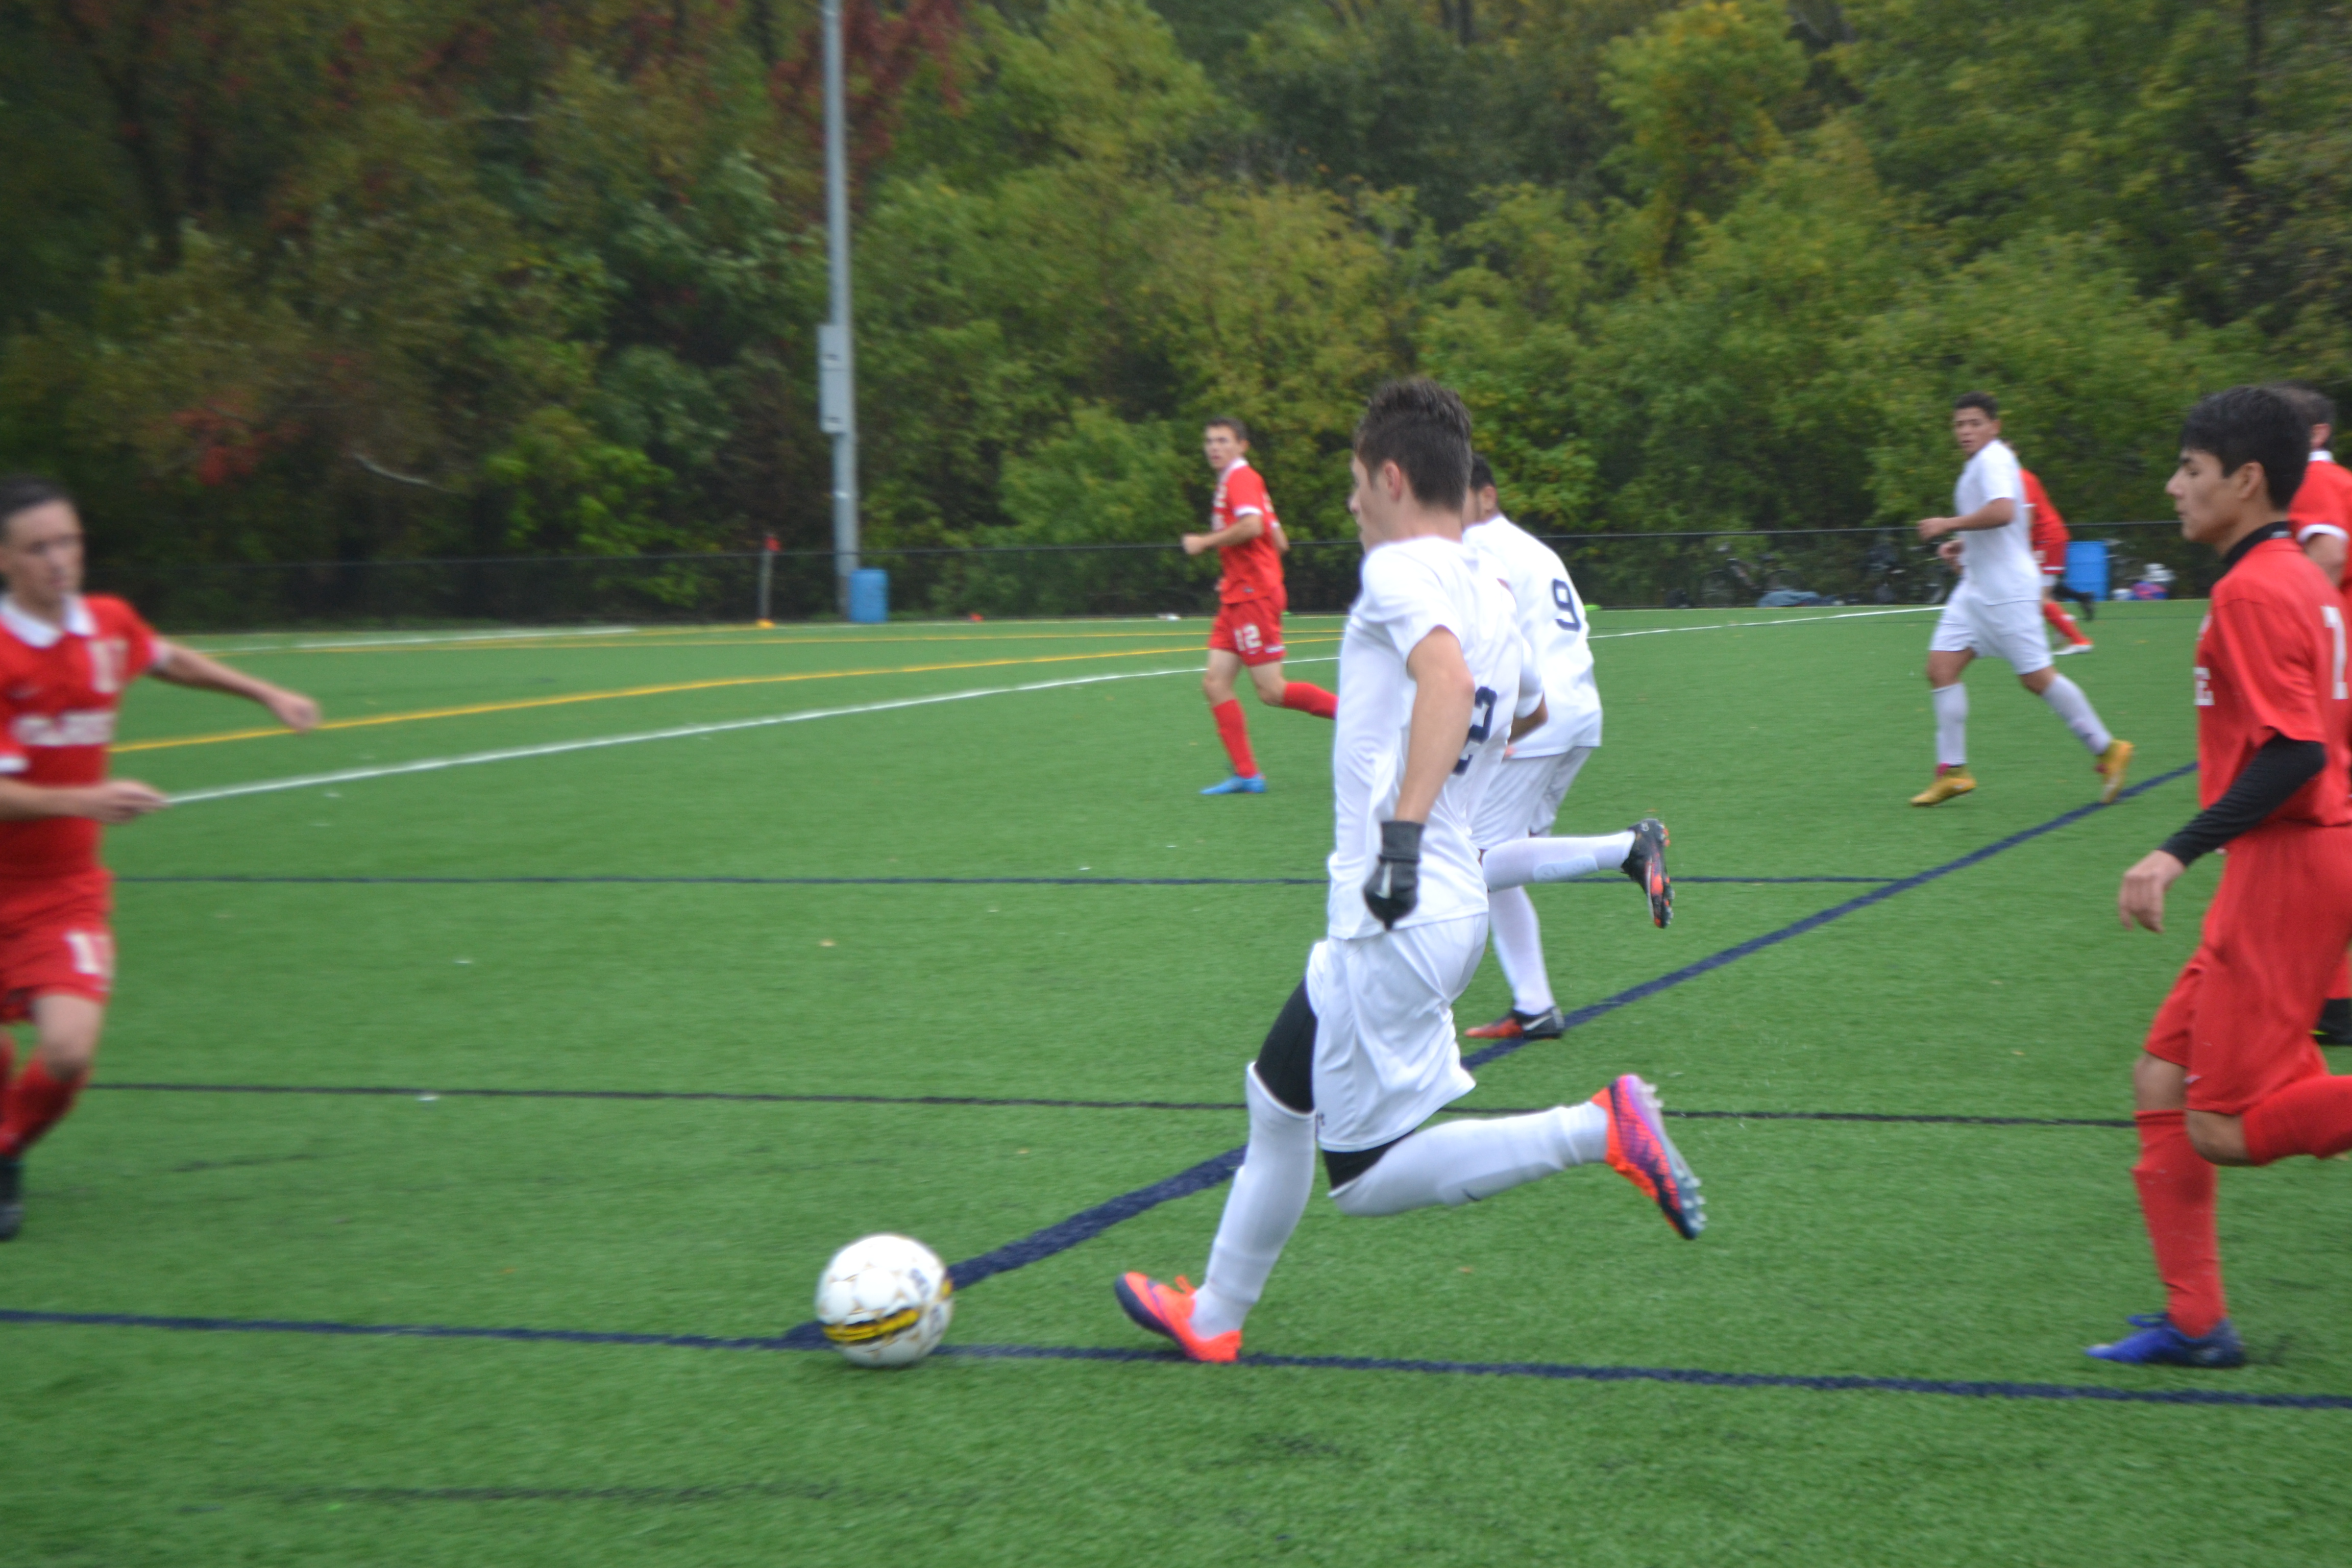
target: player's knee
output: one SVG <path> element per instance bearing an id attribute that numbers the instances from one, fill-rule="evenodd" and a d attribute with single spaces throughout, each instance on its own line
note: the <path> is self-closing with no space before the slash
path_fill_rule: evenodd
<path id="1" fill-rule="evenodd" d="M 2200 1158 L 2214 1165 L 2240 1166 L 2251 1163 L 2239 1119 L 2203 1114 L 2190 1114 L 2186 1121 L 2186 1130 L 2190 1144 Z"/>
<path id="2" fill-rule="evenodd" d="M 1231 684 L 1213 674 L 1204 676 L 1202 682 L 1202 689 L 1207 700 L 1213 705 L 1230 699 L 1232 695 Z"/>
<path id="3" fill-rule="evenodd" d="M 98 1045 L 98 1031 L 94 1025 L 88 1026 L 68 1026 L 60 1028 L 45 1028 L 39 1031 L 35 1048 L 35 1056 L 50 1073 L 58 1076 L 77 1076 L 89 1070 L 95 1059 Z"/>
<path id="4" fill-rule="evenodd" d="M 1284 704 L 1287 683 L 1280 681 L 1256 683 L 1257 696 L 1265 705 L 1273 708 L 1281 708 Z"/>
<path id="5" fill-rule="evenodd" d="M 2134 1065 L 2133 1075 L 2135 1108 L 2140 1110 L 2177 1110 L 2185 1107 L 2186 1070 L 2177 1064 L 2144 1052 Z"/>

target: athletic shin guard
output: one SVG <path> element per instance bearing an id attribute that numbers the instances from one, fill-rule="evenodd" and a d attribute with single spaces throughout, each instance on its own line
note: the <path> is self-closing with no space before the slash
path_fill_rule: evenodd
<path id="1" fill-rule="evenodd" d="M 37 1056 L 14 1079 L 8 1087 L 4 1110 L 0 1110 L 0 1158 L 18 1158 L 51 1127 L 67 1114 L 88 1075 L 84 1073 L 64 1078 L 54 1077 Z"/>
<path id="2" fill-rule="evenodd" d="M 1229 699 L 1213 707 L 1212 713 L 1223 745 L 1227 752 L 1234 773 L 1244 778 L 1257 777 L 1257 769 L 1249 742 L 1246 720 L 1238 699 Z"/>
<path id="3" fill-rule="evenodd" d="M 1337 695 L 1327 689 L 1307 683 L 1292 681 L 1286 684 L 1281 705 L 1286 709 L 1327 720 L 1333 719 L 1336 713 Z"/>
<path id="4" fill-rule="evenodd" d="M 1950 686 L 1930 689 L 1936 728 L 1936 759 L 1938 769 L 1966 766 L 1966 726 L 1969 709 L 1966 685 L 1956 683 Z"/>
<path id="5" fill-rule="evenodd" d="M 2105 752 L 2112 742 L 2112 737 L 2101 722 L 2086 696 L 2077 685 L 2063 676 L 2055 676 L 2042 694 L 2044 700 L 2095 756 Z"/>
<path id="6" fill-rule="evenodd" d="M 1607 1115 L 1591 1101 L 1522 1116 L 1455 1121 L 1421 1129 L 1389 1149 L 1374 1165 L 1331 1194 L 1342 1212 L 1356 1217 L 1383 1216 L 1436 1205 L 1454 1206 L 1482 1199 L 1568 1168 L 1606 1158 Z"/>
<path id="7" fill-rule="evenodd" d="M 1486 851 L 1481 861 L 1489 892 L 1534 883 L 1564 881 L 1599 870 L 1622 868 L 1634 839 L 1630 831 L 1599 837 L 1530 838 L 1513 840 Z"/>
<path id="8" fill-rule="evenodd" d="M 2249 1158 L 2258 1164 L 2268 1164 L 2290 1155 L 2303 1154 L 2324 1159 L 2352 1150 L 2352 1077 L 2314 1076 L 2298 1081 L 2263 1099 L 2243 1114 L 2242 1125 Z"/>
<path id="9" fill-rule="evenodd" d="M 1526 889 L 1515 887 L 1490 893 L 1490 930 L 1498 961 L 1513 991 L 1513 1007 L 1521 1014 L 1540 1015 L 1555 1005 L 1541 943 L 1540 923 Z"/>
<path id="10" fill-rule="evenodd" d="M 1192 1328 L 1208 1338 L 1240 1327 L 1256 1301 L 1311 1195 L 1316 1151 L 1315 1113 L 1289 1109 L 1261 1085 L 1253 1063 L 1244 1075 L 1251 1129 L 1243 1167 L 1235 1174 L 1212 1250 L 1203 1283 L 1195 1297 Z"/>
<path id="11" fill-rule="evenodd" d="M 2142 1110 L 2136 1113 L 2142 1155 L 2132 1170 L 2159 1273 L 2167 1290 L 2168 1314 L 2176 1329 L 2192 1338 L 2203 1337 L 2227 1314 L 2219 1256 L 2215 1215 L 2217 1170 L 2197 1154 L 2185 1131 L 2185 1110 Z"/>

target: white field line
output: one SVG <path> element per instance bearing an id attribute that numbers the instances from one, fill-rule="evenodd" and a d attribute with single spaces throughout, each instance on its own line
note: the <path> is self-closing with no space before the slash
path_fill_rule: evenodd
<path id="1" fill-rule="evenodd" d="M 304 641 L 218 647 L 196 647 L 193 641 L 187 644 L 192 650 L 210 656 L 270 652 L 334 650 L 401 646 L 457 644 L 494 641 L 562 638 L 634 634 L 642 629 L 633 626 L 614 626 L 552 630 L 505 630 L 489 632 L 400 635 L 326 641 Z"/>
<path id="2" fill-rule="evenodd" d="M 412 762 L 199 789 L 172 795 L 173 804 L 179 805 L 332 784 L 651 742 L 695 737 L 834 718 L 862 715 L 992 696 L 1039 691 L 1172 675 L 1199 675 L 1198 666 L 1181 668 L 1106 674 L 936 694 L 857 705 L 806 710 L 419 760 Z M 1302 664 L 1335 661 L 1328 658 L 1290 661 Z"/>
<path id="3" fill-rule="evenodd" d="M 1592 633 L 1589 640 L 1650 636 L 1697 631 L 1817 624 L 1829 621 L 1922 613 L 1944 608 L 1940 604 L 1806 616 L 1769 621 L 1726 623 L 1683 626 L 1672 626 L 1612 633 Z"/>
<path id="4" fill-rule="evenodd" d="M 1028 693 L 1136 679 L 1199 673 L 1199 666 L 1180 668 L 1105 674 L 935 694 L 864 704 L 821 709 L 417 760 L 412 762 L 211 787 L 171 795 L 173 805 L 183 805 L 355 782 L 645 742 L 696 737 L 827 719 L 864 715 L 992 696 Z M 1910 613 L 1939 606 L 1917 606 L 1806 617 L 1798 620 L 1716 624 L 1597 635 L 1619 637 L 1756 626 L 1770 626 Z M 1297 665 L 1338 662 L 1335 655 L 1286 661 Z"/>

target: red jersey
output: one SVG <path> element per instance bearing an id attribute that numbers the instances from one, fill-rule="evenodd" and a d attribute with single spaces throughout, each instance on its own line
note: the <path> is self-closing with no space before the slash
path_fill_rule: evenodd
<path id="1" fill-rule="evenodd" d="M 2320 532 L 2352 542 L 2352 474 L 2333 461 L 2330 453 L 2314 452 L 2307 465 L 2305 478 L 2294 497 L 2288 516 L 2298 542 Z M 2341 587 L 2352 592 L 2352 553 L 2348 553 Z"/>
<path id="2" fill-rule="evenodd" d="M 1278 521 L 1262 478 L 1244 459 L 1236 459 L 1219 478 L 1212 507 L 1211 531 L 1223 531 L 1245 516 L 1257 515 L 1267 530 L 1257 537 L 1219 549 L 1223 571 L 1217 586 L 1222 604 L 1283 596 L 1283 578 L 1280 555 L 1271 538 L 1271 528 Z"/>
<path id="3" fill-rule="evenodd" d="M 2352 825 L 2352 692 L 2347 692 L 2346 608 L 2340 595 L 2291 538 L 2275 536 L 2258 542 L 2226 570 L 2215 587 L 2196 648 L 2195 700 L 2198 707 L 2200 805 L 2210 806 L 2220 800 L 2257 750 L 2273 736 L 2325 742 L 2328 757 L 2322 770 L 2266 821 L 2324 826 Z"/>
<path id="4" fill-rule="evenodd" d="M 90 785 L 105 779 L 121 690 L 155 662 L 155 635 L 129 605 L 112 597 L 89 596 L 69 601 L 63 627 L 48 626 L 0 598 L 0 775 L 44 787 Z M 100 825 L 86 817 L 0 821 L 0 880 L 49 879 L 96 870 Z"/>
<path id="5" fill-rule="evenodd" d="M 2050 500 L 2037 477 L 2030 470 L 2021 468 L 2026 498 L 2032 511 L 2030 526 L 2031 547 L 2043 570 L 2062 570 L 2065 564 L 2066 549 L 2070 537 L 2063 516 Z"/>

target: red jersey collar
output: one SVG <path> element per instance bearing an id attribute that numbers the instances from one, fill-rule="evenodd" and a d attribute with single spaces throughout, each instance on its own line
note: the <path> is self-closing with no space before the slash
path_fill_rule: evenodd
<path id="1" fill-rule="evenodd" d="M 62 626 L 45 622 L 20 608 L 10 596 L 0 594 L 0 626 L 31 648 L 45 650 L 54 646 L 65 634 L 86 637 L 95 636 L 98 627 L 83 598 L 79 595 L 68 596 Z"/>

